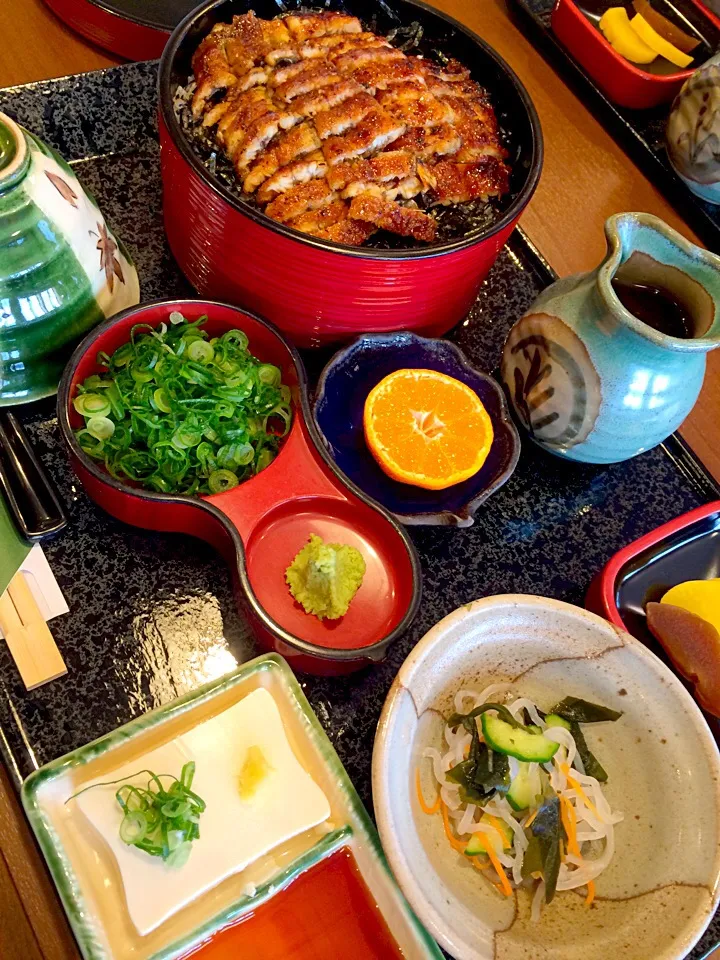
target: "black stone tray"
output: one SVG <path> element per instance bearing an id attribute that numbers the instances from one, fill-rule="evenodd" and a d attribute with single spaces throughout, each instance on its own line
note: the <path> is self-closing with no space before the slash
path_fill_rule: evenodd
<path id="1" fill-rule="evenodd" d="M 664 139 L 664 131 L 671 104 L 666 103 L 650 109 L 635 110 L 614 105 L 555 36 L 551 27 L 551 13 L 556 0 L 507 0 L 509 9 L 525 34 L 557 69 L 560 74 L 621 145 L 641 170 L 658 188 L 677 211 L 696 232 L 711 251 L 720 252 L 720 207 L 706 202 L 693 194 L 674 172 L 667 157 Z"/>
<path id="2" fill-rule="evenodd" d="M 144 532 L 117 522 L 89 501 L 71 471 L 59 434 L 51 400 L 17 410 L 42 460 L 58 486 L 68 514 L 69 528 L 43 546 L 72 612 L 53 621 L 52 630 L 68 665 L 68 675 L 27 693 L 4 644 L 0 644 L 0 751 L 17 787 L 33 769 L 233 668 L 256 653 L 249 629 L 233 603 L 230 575 L 208 544 L 183 536 Z M 575 465 L 545 454 L 525 439 L 516 474 L 478 512 L 473 528 L 414 527 L 410 530 L 422 562 L 424 589 L 421 611 L 412 629 L 391 648 L 386 662 L 343 679 L 305 677 L 303 687 L 367 806 L 371 809 L 370 769 L 374 732 L 384 698 L 399 667 L 416 642 L 437 621 L 458 606 L 484 595 L 515 592 L 545 595 L 580 604 L 592 577 L 618 548 L 681 513 L 720 495 L 719 488 L 678 439 L 624 464 L 603 468 Z M 0 108 L 62 152 L 98 200 L 112 226 L 126 242 L 139 269 L 143 298 L 193 295 L 165 244 L 161 213 L 161 187 L 155 126 L 156 63 L 142 63 L 0 91 Z M 554 275 L 522 233 L 516 232 L 496 263 L 470 315 L 451 335 L 479 368 L 494 371 L 507 330 Z M 692 957 L 697 959 L 720 935 L 717 920 Z M 326 358 L 306 354 L 312 377 Z"/>

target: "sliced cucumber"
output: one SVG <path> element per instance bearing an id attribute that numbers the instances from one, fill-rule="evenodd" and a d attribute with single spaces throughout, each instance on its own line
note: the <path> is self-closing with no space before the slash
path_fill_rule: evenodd
<path id="1" fill-rule="evenodd" d="M 556 714 L 549 714 L 545 717 L 545 721 L 548 727 L 561 727 L 569 731 L 571 730 L 571 724 L 562 717 Z"/>
<path id="2" fill-rule="evenodd" d="M 544 735 L 532 732 L 525 728 L 514 727 L 497 716 L 485 712 L 482 716 L 482 728 L 484 737 L 488 745 L 494 750 L 523 761 L 546 763 L 554 756 L 560 744 L 546 738 Z"/>
<path id="3" fill-rule="evenodd" d="M 479 824 L 485 823 L 487 832 L 480 832 L 473 834 L 464 851 L 467 856 L 475 856 L 488 853 L 487 843 L 492 844 L 493 852 L 499 853 L 510 848 L 513 842 L 513 836 L 511 828 L 504 821 L 484 813 Z"/>
<path id="4" fill-rule="evenodd" d="M 519 771 L 512 781 L 506 796 L 514 810 L 521 811 L 537 804 L 538 798 L 542 791 L 541 781 L 536 767 L 532 771 L 529 763 L 521 762 Z"/>

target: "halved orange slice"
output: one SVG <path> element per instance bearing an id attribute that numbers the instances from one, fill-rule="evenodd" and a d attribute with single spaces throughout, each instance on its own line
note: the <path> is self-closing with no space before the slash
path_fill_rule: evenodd
<path id="1" fill-rule="evenodd" d="M 462 482 L 477 473 L 485 462 L 493 442 L 493 427 L 489 416 L 477 394 L 465 384 L 440 372 L 424 369 L 401 369 L 384 378 L 368 395 L 364 409 L 364 429 L 367 445 L 384 472 L 395 480 L 423 488 L 440 490 Z"/>

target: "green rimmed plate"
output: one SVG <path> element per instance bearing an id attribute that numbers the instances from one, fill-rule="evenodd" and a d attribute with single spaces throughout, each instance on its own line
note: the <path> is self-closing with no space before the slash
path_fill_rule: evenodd
<path id="1" fill-rule="evenodd" d="M 297 876 L 342 846 L 349 849 L 391 932 L 407 958 L 441 958 L 436 945 L 410 911 L 388 869 L 375 830 L 338 757 L 286 662 L 275 654 L 253 660 L 227 676 L 134 721 L 38 770 L 23 784 L 23 804 L 47 862 L 84 958 L 93 960 L 175 960 L 291 883 Z M 107 843 L 90 829 L 75 804 L 68 806 L 64 801 L 89 782 L 181 735 L 199 723 L 224 711 L 261 686 L 271 693 L 279 709 L 292 748 L 300 762 L 326 794 L 332 811 L 329 820 L 259 859 L 247 869 L 223 881 L 143 937 L 138 934 L 127 911 L 122 881 Z"/>

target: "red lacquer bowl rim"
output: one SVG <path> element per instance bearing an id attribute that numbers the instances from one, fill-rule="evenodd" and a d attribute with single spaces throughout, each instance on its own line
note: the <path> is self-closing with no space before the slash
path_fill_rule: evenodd
<path id="1" fill-rule="evenodd" d="M 147 17 L 129 13 L 118 9 L 108 0 L 83 0 L 83 2 L 88 4 L 97 8 L 109 16 L 113 16 L 153 31 L 164 38 L 169 37 L 172 30 L 172 27 L 153 20 Z"/>
<path id="2" fill-rule="evenodd" d="M 192 170 L 208 188 L 237 212 L 258 224 L 292 240 L 319 250 L 368 260 L 393 261 L 420 260 L 466 249 L 490 238 L 514 222 L 528 203 L 537 186 L 542 168 L 544 150 L 542 133 L 538 114 L 526 89 L 514 71 L 496 51 L 476 34 L 457 20 L 420 0 L 397 0 L 400 4 L 419 8 L 464 34 L 503 72 L 514 88 L 527 114 L 532 138 L 532 156 L 524 184 L 505 213 L 488 228 L 479 228 L 463 237 L 418 249 L 398 250 L 382 250 L 351 246 L 307 235 L 274 220 L 230 192 L 221 181 L 213 179 L 187 139 L 175 115 L 171 90 L 172 68 L 175 55 L 189 29 L 196 20 L 232 0 L 208 0 L 182 20 L 173 32 L 162 54 L 158 77 L 159 108 L 162 120 L 173 143 Z"/>
<path id="3" fill-rule="evenodd" d="M 599 586 L 603 615 L 613 623 L 625 630 L 628 629 L 621 616 L 615 602 L 615 593 L 618 577 L 624 567 L 639 554 L 673 536 L 680 531 L 716 513 L 720 513 L 720 499 L 694 509 L 658 527 L 621 549 L 610 559 L 601 572 Z"/>
<path id="4" fill-rule="evenodd" d="M 221 524 L 231 539 L 235 550 L 238 575 L 245 595 L 254 614 L 271 633 L 292 648 L 314 658 L 334 661 L 381 660 L 390 644 L 408 630 L 419 610 L 422 578 L 420 562 L 413 543 L 402 525 L 383 507 L 367 496 L 339 470 L 325 449 L 310 409 L 307 376 L 304 364 L 298 352 L 275 325 L 249 310 L 222 302 L 203 299 L 178 298 L 152 300 L 120 312 L 97 326 L 78 345 L 65 368 L 58 390 L 57 413 L 61 436 L 72 454 L 97 481 L 121 494 L 143 501 L 166 505 L 182 504 L 206 513 Z M 258 600 L 248 578 L 244 545 L 238 531 L 227 516 L 209 500 L 183 495 L 158 493 L 128 486 L 108 474 L 83 452 L 74 435 L 69 416 L 71 383 L 77 368 L 83 358 L 94 349 L 97 341 L 113 326 L 136 314 L 139 323 L 149 308 L 166 308 L 182 312 L 183 306 L 190 303 L 211 310 L 216 307 L 247 317 L 264 327 L 282 343 L 291 357 L 296 371 L 301 412 L 314 447 L 339 484 L 386 520 L 403 542 L 410 562 L 412 575 L 412 596 L 402 620 L 382 639 L 370 645 L 356 648 L 335 648 L 315 645 L 289 632 L 272 618 Z"/>
<path id="5" fill-rule="evenodd" d="M 622 57 L 611 45 L 599 29 L 592 24 L 579 8 L 575 0 L 557 0 L 553 12 L 553 16 L 559 8 L 564 7 L 573 18 L 585 37 L 593 37 L 589 42 L 600 46 L 608 52 L 619 69 L 626 74 L 654 86 L 670 86 L 686 80 L 699 68 L 700 64 L 674 73 L 661 75 L 648 72 Z M 694 7 L 714 26 L 716 30 L 720 29 L 720 21 L 714 16 L 700 3 L 695 0 L 690 0 Z M 572 47 L 568 47 L 571 53 L 576 54 Z"/>

